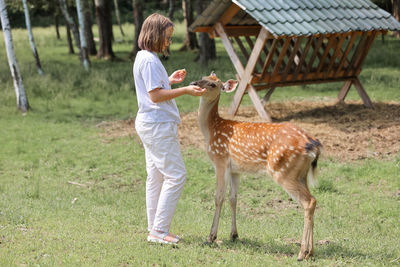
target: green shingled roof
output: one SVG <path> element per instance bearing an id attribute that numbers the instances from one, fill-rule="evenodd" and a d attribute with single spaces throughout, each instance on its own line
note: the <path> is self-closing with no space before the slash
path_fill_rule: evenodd
<path id="1" fill-rule="evenodd" d="M 275 36 L 310 35 L 316 34 L 341 33 L 355 31 L 392 30 L 400 30 L 400 23 L 387 12 L 379 8 L 378 6 L 367 0 L 277 0 L 214 0 L 204 12 L 199 15 L 190 28 L 195 31 L 197 27 L 214 25 L 222 14 L 233 2 L 242 9 L 227 25 L 260 25 L 264 27 Z"/>

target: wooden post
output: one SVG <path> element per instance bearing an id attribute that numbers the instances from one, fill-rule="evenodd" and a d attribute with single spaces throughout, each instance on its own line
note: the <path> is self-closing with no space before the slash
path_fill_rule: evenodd
<path id="1" fill-rule="evenodd" d="M 240 103 L 247 88 L 250 97 L 260 117 L 268 121 L 272 121 L 269 115 L 265 110 L 254 88 L 251 84 L 251 81 L 253 77 L 252 74 L 258 59 L 261 52 L 264 47 L 268 34 L 267 30 L 264 28 L 262 28 L 258 36 L 255 44 L 245 69 L 244 68 L 239 58 L 235 52 L 233 47 L 223 27 L 222 23 L 219 22 L 215 24 L 215 30 L 220 37 L 231 60 L 234 65 L 240 80 L 239 86 L 234 96 L 229 112 L 230 115 L 233 116 L 237 113 Z"/>

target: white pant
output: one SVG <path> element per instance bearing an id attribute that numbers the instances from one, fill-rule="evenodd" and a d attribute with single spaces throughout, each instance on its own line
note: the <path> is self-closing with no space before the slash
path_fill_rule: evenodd
<path id="1" fill-rule="evenodd" d="M 146 186 L 146 203 L 148 223 L 148 231 L 155 230 L 165 232 L 169 232 L 170 225 L 179 199 L 186 180 L 186 171 L 181 154 L 177 130 L 178 126 L 175 122 L 153 123 L 137 122 L 135 124 L 136 130 L 143 143 L 145 149 L 147 177 Z"/>

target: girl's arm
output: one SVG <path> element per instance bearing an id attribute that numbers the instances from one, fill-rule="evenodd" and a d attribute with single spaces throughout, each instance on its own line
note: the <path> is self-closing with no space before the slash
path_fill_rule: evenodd
<path id="1" fill-rule="evenodd" d="M 166 90 L 159 88 L 154 89 L 148 93 L 152 102 L 157 103 L 173 99 L 182 95 L 186 94 L 194 96 L 199 96 L 203 95 L 206 91 L 206 89 L 198 87 L 198 86 L 191 85 L 184 87 L 182 87 L 170 90 Z"/>

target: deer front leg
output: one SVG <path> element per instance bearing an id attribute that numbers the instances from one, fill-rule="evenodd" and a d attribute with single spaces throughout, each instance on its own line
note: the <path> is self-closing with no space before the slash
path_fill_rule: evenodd
<path id="1" fill-rule="evenodd" d="M 208 240 L 209 243 L 211 243 L 216 239 L 217 235 L 219 219 L 221 210 L 225 195 L 226 190 L 225 171 L 227 169 L 219 166 L 216 166 L 216 192 L 215 203 L 216 207 L 213 221 L 210 233 Z"/>
<path id="2" fill-rule="evenodd" d="M 236 222 L 236 215 L 237 199 L 237 195 L 239 180 L 239 175 L 235 173 L 231 173 L 229 170 L 226 175 L 229 175 L 231 187 L 230 190 L 230 203 L 232 211 L 232 219 L 231 234 L 230 236 L 232 241 L 236 240 L 238 237 L 237 227 Z"/>

